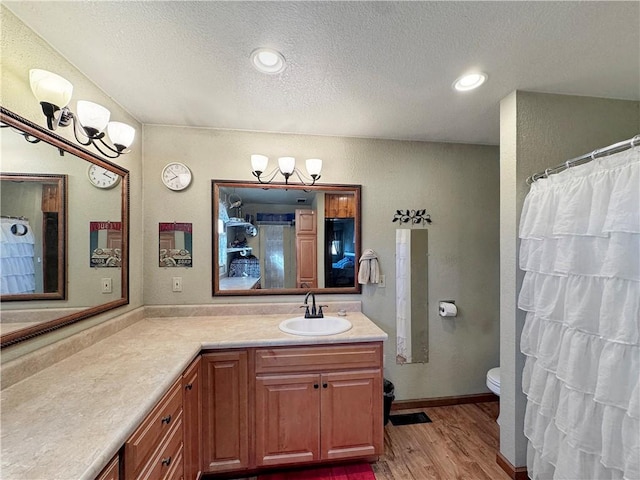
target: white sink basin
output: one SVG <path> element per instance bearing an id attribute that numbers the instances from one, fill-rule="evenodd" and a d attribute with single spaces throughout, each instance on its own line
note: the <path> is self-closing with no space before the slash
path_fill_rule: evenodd
<path id="1" fill-rule="evenodd" d="M 279 325 L 279 329 L 284 332 L 295 335 L 308 336 L 314 336 L 333 335 L 345 332 L 352 328 L 351 322 L 344 318 L 326 316 L 323 318 L 312 318 L 296 317 L 282 321 Z"/>

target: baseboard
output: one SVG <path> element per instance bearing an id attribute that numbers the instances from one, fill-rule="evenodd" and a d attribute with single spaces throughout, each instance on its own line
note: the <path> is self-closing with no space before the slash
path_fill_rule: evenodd
<path id="1" fill-rule="evenodd" d="M 528 476 L 527 467 L 514 467 L 499 451 L 496 457 L 496 461 L 499 466 L 508 474 L 511 479 L 516 480 L 528 480 Z"/>
<path id="2" fill-rule="evenodd" d="M 398 410 L 420 408 L 428 408 L 473 403 L 494 402 L 499 400 L 499 397 L 491 393 L 482 393 L 480 394 L 474 394 L 458 396 L 444 397 L 438 397 L 423 399 L 393 401 L 391 408 L 393 410 Z"/>

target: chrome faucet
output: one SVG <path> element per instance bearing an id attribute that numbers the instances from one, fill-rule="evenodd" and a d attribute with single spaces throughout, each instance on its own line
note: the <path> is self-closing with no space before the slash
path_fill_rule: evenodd
<path id="1" fill-rule="evenodd" d="M 304 304 L 299 308 L 305 308 L 305 313 L 304 318 L 324 318 L 323 311 L 322 312 L 323 307 L 327 307 L 327 305 L 320 305 L 316 310 L 316 303 L 315 294 L 310 290 L 305 297 Z M 309 311 L 308 299 L 311 295 L 312 299 L 311 311 Z"/>

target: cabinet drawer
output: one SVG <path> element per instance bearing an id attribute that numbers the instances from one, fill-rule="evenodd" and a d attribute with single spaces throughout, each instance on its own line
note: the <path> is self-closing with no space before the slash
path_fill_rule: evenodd
<path id="1" fill-rule="evenodd" d="M 126 478 L 132 478 L 149 457 L 172 429 L 182 412 L 182 399 L 181 380 L 179 380 L 168 392 L 129 439 L 125 445 L 125 474 Z"/>
<path id="2" fill-rule="evenodd" d="M 97 480 L 119 480 L 119 456 L 116 455 L 108 465 L 104 469 L 96 479 Z"/>
<path id="3" fill-rule="evenodd" d="M 162 443 L 161 447 L 154 452 L 150 460 L 145 466 L 139 475 L 135 476 L 136 480 L 153 480 L 182 478 L 183 427 L 181 414 L 172 423 L 172 429 Z"/>
<path id="4" fill-rule="evenodd" d="M 260 349 L 256 350 L 256 373 L 292 372 L 307 371 L 350 369 L 361 368 L 381 368 L 382 358 L 381 344 L 377 343 L 365 343 L 357 344 L 330 346 Z"/>

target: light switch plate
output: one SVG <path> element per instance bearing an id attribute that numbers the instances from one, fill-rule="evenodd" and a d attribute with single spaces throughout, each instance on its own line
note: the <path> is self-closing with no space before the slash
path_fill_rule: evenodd
<path id="1" fill-rule="evenodd" d="M 182 292 L 182 277 L 173 277 L 172 280 L 172 291 L 175 292 Z"/>
<path id="2" fill-rule="evenodd" d="M 385 275 L 380 275 L 378 285 L 379 288 L 386 288 L 386 280 Z"/>
<path id="3" fill-rule="evenodd" d="M 113 293 L 112 292 L 112 279 L 110 278 L 102 278 L 101 281 L 101 292 L 105 294 Z"/>

